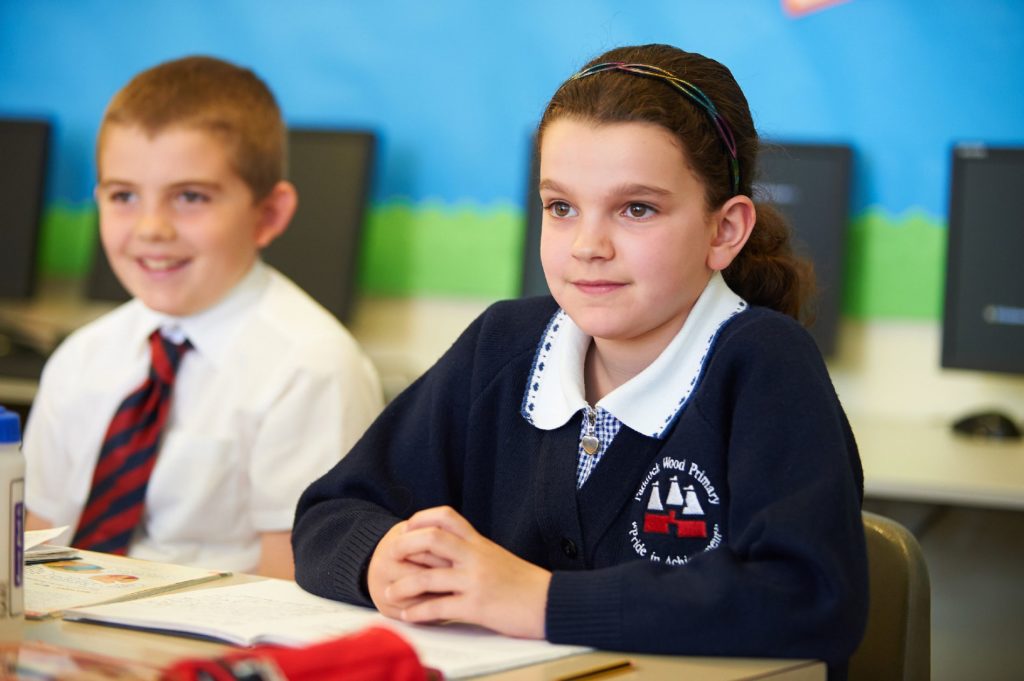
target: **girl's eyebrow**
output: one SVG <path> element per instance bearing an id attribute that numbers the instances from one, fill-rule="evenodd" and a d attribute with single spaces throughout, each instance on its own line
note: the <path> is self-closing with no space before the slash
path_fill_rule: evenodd
<path id="1" fill-rule="evenodd" d="M 640 183 L 625 183 L 611 188 L 610 194 L 615 195 L 645 195 L 666 196 L 672 194 L 670 190 L 660 187 L 648 185 Z M 539 189 L 552 191 L 558 193 L 564 193 L 567 191 L 555 181 L 548 179 L 544 179 L 539 182 Z"/>
<path id="2" fill-rule="evenodd" d="M 670 195 L 672 192 L 666 188 L 648 185 L 640 183 L 626 183 L 612 188 L 612 193 L 619 195 L 626 195 L 643 194 L 663 196 Z"/>
<path id="3" fill-rule="evenodd" d="M 564 193 L 565 189 L 555 181 L 548 179 L 542 179 L 539 183 L 539 190 L 548 190 L 556 192 Z"/>

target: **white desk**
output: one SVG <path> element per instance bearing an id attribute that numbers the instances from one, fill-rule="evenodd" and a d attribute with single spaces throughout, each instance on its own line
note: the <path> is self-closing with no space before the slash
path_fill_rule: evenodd
<path id="1" fill-rule="evenodd" d="M 957 435 L 952 432 L 948 423 L 917 421 L 851 414 L 850 419 L 858 444 L 865 475 L 865 495 L 869 497 L 940 504 L 1024 510 L 1024 440 L 1006 441 L 977 439 Z"/>

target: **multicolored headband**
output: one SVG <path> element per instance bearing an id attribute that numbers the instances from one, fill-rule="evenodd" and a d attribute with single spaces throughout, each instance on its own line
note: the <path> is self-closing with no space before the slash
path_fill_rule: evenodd
<path id="1" fill-rule="evenodd" d="M 719 113 L 711 100 L 695 85 L 674 75 L 669 71 L 653 65 L 618 62 L 607 62 L 593 65 L 580 71 L 569 78 L 567 82 L 581 79 L 604 71 L 615 70 L 658 79 L 667 83 L 704 111 L 712 121 L 729 154 L 729 158 L 732 178 L 732 190 L 734 195 L 739 192 L 740 172 L 737 148 L 732 132 L 725 118 Z"/>

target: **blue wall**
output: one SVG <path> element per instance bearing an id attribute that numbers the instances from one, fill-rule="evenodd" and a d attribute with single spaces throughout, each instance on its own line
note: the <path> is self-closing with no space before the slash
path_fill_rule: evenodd
<path id="1" fill-rule="evenodd" d="M 958 141 L 1024 145 L 1024 1 L 847 0 L 796 18 L 785 13 L 782 0 L 649 0 L 638 4 L 605 0 L 523 0 L 506 4 L 464 0 L 353 2 L 254 0 L 117 2 L 113 0 L 0 0 L 0 115 L 45 115 L 57 126 L 40 253 L 41 272 L 74 276 L 86 272 L 95 240 L 92 149 L 98 121 L 109 97 L 137 72 L 164 60 L 194 53 L 214 54 L 254 68 L 276 91 L 289 124 L 371 128 L 379 134 L 377 177 L 360 259 L 360 287 L 364 293 L 384 295 L 465 295 L 494 298 L 515 295 L 518 286 L 530 134 L 549 96 L 581 63 L 611 47 L 630 43 L 667 42 L 717 58 L 731 68 L 746 93 L 761 133 L 779 139 L 849 143 L 855 148 L 855 173 L 843 292 L 845 314 L 865 318 L 937 319 L 942 307 L 950 148 Z"/>
<path id="2" fill-rule="evenodd" d="M 264 76 L 279 97 L 289 123 L 368 126 L 383 136 L 375 198 L 518 204 L 523 202 L 528 135 L 549 95 L 580 63 L 609 47 L 625 43 L 668 42 L 715 57 L 731 67 L 748 96 L 761 132 L 778 137 L 851 142 L 857 149 L 855 211 L 878 205 L 894 215 L 915 207 L 931 215 L 944 216 L 949 147 L 956 140 L 1024 142 L 1024 3 L 1008 0 L 936 3 L 931 0 L 851 0 L 796 19 L 786 15 L 778 1 L 698 1 L 528 0 L 505 4 L 459 0 L 432 2 L 355 2 L 239 0 L 128 3 L 109 0 L 0 2 L 0 114 L 42 114 L 57 122 L 52 198 L 82 202 L 92 193 L 92 142 L 105 101 L 135 72 L 166 59 L 190 53 L 211 53 L 248 65 Z"/>

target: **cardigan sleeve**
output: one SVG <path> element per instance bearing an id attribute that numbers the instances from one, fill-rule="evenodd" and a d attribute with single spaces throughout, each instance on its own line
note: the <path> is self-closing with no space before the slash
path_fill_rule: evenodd
<path id="1" fill-rule="evenodd" d="M 717 350 L 706 371 L 704 395 L 688 408 L 698 409 L 706 433 L 727 451 L 728 533 L 723 546 L 690 557 L 688 564 L 672 566 L 640 559 L 592 570 L 554 572 L 550 588 L 546 616 L 547 638 L 555 642 L 652 653 L 816 658 L 828 661 L 833 677 L 839 678 L 865 627 L 867 602 L 866 552 L 860 511 L 861 473 L 855 443 L 822 361 L 808 336 L 783 324 L 767 324 L 753 333 L 739 334 Z"/>

